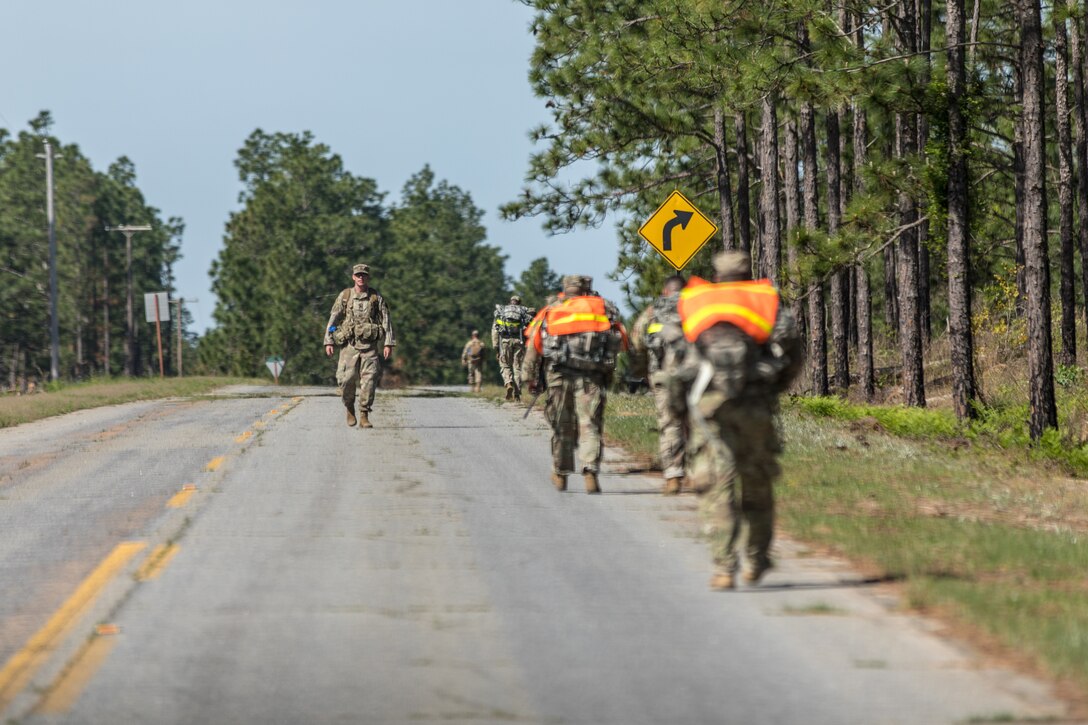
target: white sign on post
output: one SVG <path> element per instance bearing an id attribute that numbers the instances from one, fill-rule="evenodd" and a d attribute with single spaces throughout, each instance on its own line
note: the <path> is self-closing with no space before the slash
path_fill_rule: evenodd
<path id="1" fill-rule="evenodd" d="M 266 359 L 266 365 L 274 377 L 275 382 L 278 384 L 278 379 L 285 365 L 283 358 L 276 356 L 271 356 Z"/>
<path id="2" fill-rule="evenodd" d="M 157 293 L 145 293 L 145 318 L 146 322 L 166 322 L 170 321 L 170 314 L 168 292 L 159 292 Z M 158 315 L 156 320 L 156 297 L 158 301 Z"/>

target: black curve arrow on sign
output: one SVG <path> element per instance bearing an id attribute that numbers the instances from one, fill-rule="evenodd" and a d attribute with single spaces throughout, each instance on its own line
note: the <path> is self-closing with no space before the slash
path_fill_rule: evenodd
<path id="1" fill-rule="evenodd" d="M 674 210 L 674 218 L 670 220 L 664 225 L 662 235 L 664 251 L 671 251 L 672 247 L 672 241 L 671 237 L 673 229 L 678 225 L 684 230 L 689 223 L 694 213 L 690 211 Z"/>

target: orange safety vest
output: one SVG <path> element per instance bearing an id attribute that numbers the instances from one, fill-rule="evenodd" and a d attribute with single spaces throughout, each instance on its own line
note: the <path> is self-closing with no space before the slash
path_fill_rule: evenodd
<path id="1" fill-rule="evenodd" d="M 746 281 L 712 283 L 693 276 L 680 294 L 678 309 L 686 339 L 693 342 L 706 330 L 719 322 L 726 322 L 734 325 L 761 344 L 768 340 L 776 319 L 779 307 L 779 294 L 769 279 Z"/>
<path id="2" fill-rule="evenodd" d="M 538 311 L 526 328 L 524 333 L 527 344 L 532 344 L 536 349 L 538 353 L 542 352 L 542 344 L 540 336 L 541 328 L 545 317 L 550 306 L 546 306 Z"/>
<path id="3" fill-rule="evenodd" d="M 541 310 L 527 328 L 526 334 L 527 340 L 539 353 L 543 353 L 542 329 L 546 322 L 549 335 L 558 336 L 577 334 L 585 332 L 608 332 L 614 325 L 607 315 L 604 298 L 586 295 L 566 298 Z M 626 350 L 626 333 L 621 324 L 619 328 L 623 342 L 623 346 Z"/>

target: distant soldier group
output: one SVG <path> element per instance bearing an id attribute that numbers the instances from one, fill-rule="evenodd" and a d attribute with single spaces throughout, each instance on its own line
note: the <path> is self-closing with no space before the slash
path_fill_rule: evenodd
<path id="1" fill-rule="evenodd" d="M 781 473 L 776 459 L 782 448 L 776 422 L 779 396 L 801 371 L 802 347 L 796 324 L 769 280 L 752 280 L 750 256 L 741 252 L 723 252 L 713 257 L 714 281 L 674 276 L 665 281 L 659 297 L 638 316 L 631 333 L 632 371 L 647 378 L 654 397 L 659 433 L 659 454 L 665 478 L 663 494 L 676 496 L 686 485 L 699 496 L 716 568 L 710 583 L 712 590 L 733 589 L 739 572 L 748 584 L 757 583 L 772 565 L 770 550 L 774 525 L 773 482 Z M 565 492 L 570 474 L 581 473 L 587 494 L 599 494 L 604 411 L 619 352 L 628 349 L 628 336 L 616 307 L 593 292 L 591 277 L 569 274 L 562 279 L 562 289 L 535 315 L 514 295 L 506 305 L 496 305 L 491 335 L 508 401 L 519 401 L 524 386 L 535 396 L 545 395 L 545 414 L 552 431 L 552 485 Z M 354 286 L 341 292 L 334 304 L 325 335 L 326 353 L 331 356 L 335 345 L 341 346 L 336 382 L 351 425 L 369 427 L 375 387 L 395 342 L 387 304 L 378 292 L 369 287 L 369 267 L 363 263 L 353 267 Z M 485 345 L 474 329 L 460 356 L 471 389 L 480 392 Z M 745 533 L 742 573 L 740 543 Z M 360 401 L 358 422 L 354 411 L 356 398 Z"/>

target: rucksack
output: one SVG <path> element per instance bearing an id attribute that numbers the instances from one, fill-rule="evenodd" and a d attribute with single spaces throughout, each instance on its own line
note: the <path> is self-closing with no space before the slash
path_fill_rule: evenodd
<path id="1" fill-rule="evenodd" d="M 560 336 L 546 335 L 543 341 L 544 355 L 556 365 L 570 369 L 597 372 L 607 372 L 615 369 L 617 356 L 620 348 L 620 337 L 610 330 L 601 332 L 584 332 Z"/>

